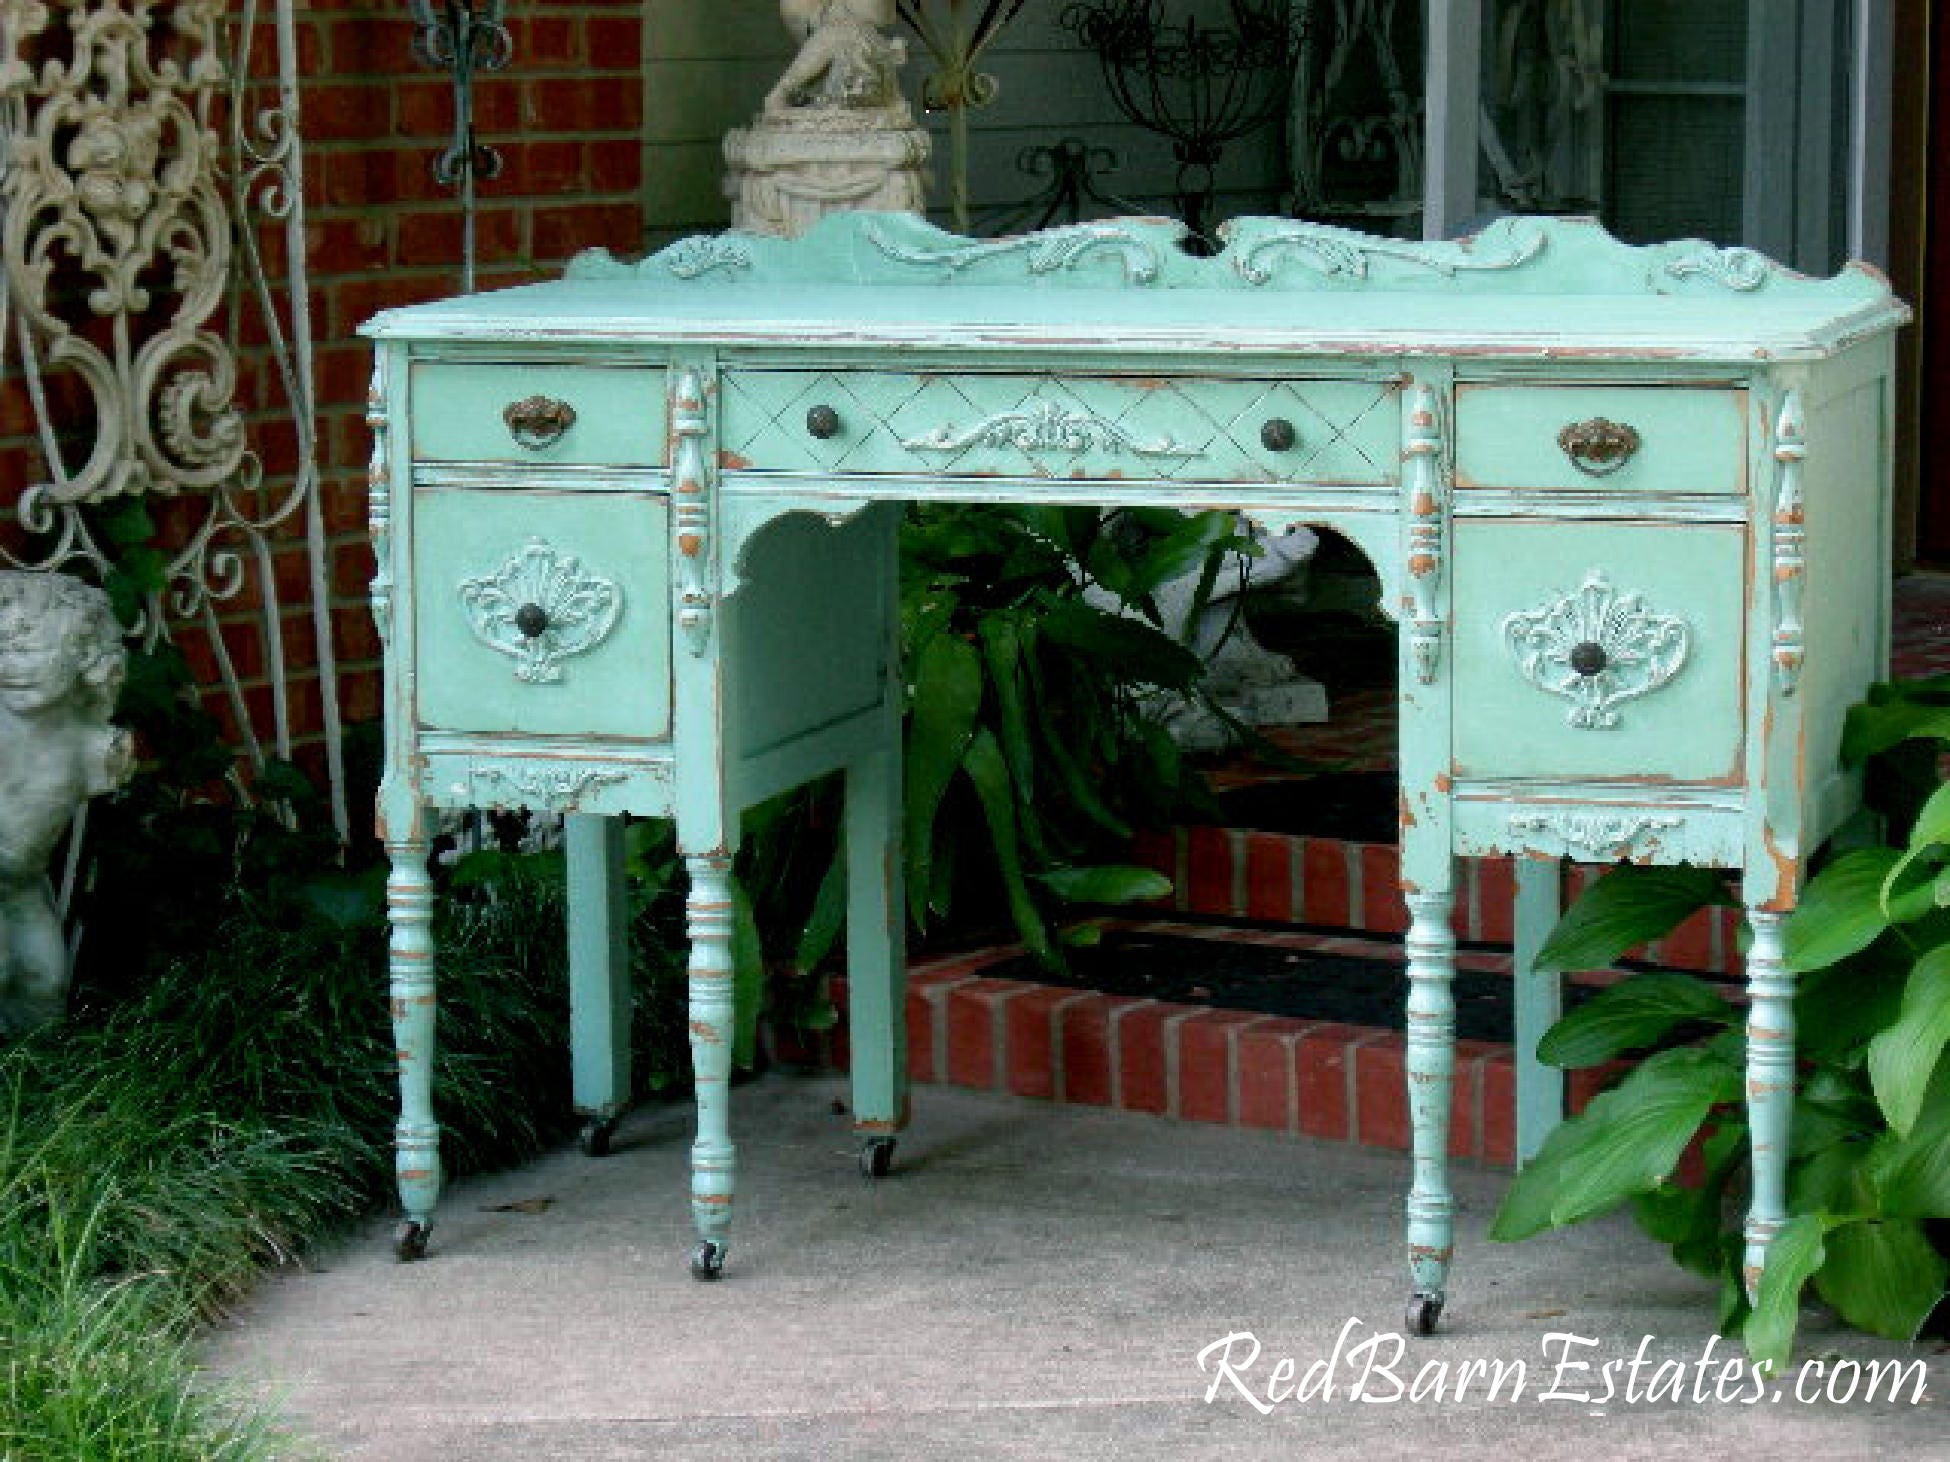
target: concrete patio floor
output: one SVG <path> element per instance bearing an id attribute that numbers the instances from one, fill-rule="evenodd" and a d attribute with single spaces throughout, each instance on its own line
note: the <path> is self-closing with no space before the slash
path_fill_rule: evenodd
<path id="1" fill-rule="evenodd" d="M 602 1161 L 563 1150 L 518 1171 L 451 1187 L 425 1263 L 396 1264 L 381 1224 L 271 1280 L 205 1350 L 214 1380 L 268 1396 L 331 1457 L 393 1462 L 610 1462 L 621 1459 L 1474 1458 L 1950 1457 L 1950 1355 L 1852 1336 L 1808 1315 L 1801 1354 L 1828 1366 L 1797 1378 L 1814 1394 L 1851 1373 L 1842 1360 L 1922 1360 L 1925 1398 L 1803 1404 L 1791 1375 L 1775 1400 L 1712 1400 L 1729 1346 L 1707 1353 L 1714 1296 L 1620 1217 L 1512 1246 L 1482 1237 L 1508 1175 L 1462 1163 L 1458 1261 L 1442 1330 L 1393 1358 L 1406 1287 L 1398 1246 L 1406 1155 L 941 1087 L 921 1087 L 893 1177 L 873 1184 L 858 1177 L 840 1078 L 775 1075 L 734 1092 L 741 1207 L 723 1282 L 699 1285 L 686 1272 L 688 1107 L 669 1104 L 633 1114 Z M 1262 1398 L 1281 1356 L 1297 1381 L 1341 1347 L 1331 1395 L 1281 1401 L 1265 1416 L 1227 1383 L 1207 1402 L 1219 1358 L 1205 1347 L 1249 1331 L 1262 1350 L 1233 1341 L 1232 1368 Z M 1487 1378 L 1452 1397 L 1464 1361 L 1524 1362 L 1523 1394 L 1486 1399 Z M 1407 1387 L 1428 1362 L 1448 1363 L 1448 1400 L 1394 1400 L 1385 1366 Z M 1644 1345 L 1637 1392 L 1659 1383 L 1660 1399 L 1625 1401 L 1626 1369 Z M 1607 1361 L 1622 1394 L 1599 1405 Z M 1369 1398 L 1352 1397 L 1367 1361 Z"/>

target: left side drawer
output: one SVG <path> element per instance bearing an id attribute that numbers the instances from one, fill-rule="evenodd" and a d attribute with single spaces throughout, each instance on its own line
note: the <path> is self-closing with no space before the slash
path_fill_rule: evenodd
<path id="1" fill-rule="evenodd" d="M 411 366 L 410 419 L 413 458 L 424 461 L 468 461 L 650 467 L 665 463 L 667 421 L 664 371 L 651 367 L 421 361 Z"/>
<path id="2" fill-rule="evenodd" d="M 637 493 L 575 494 L 537 488 L 516 493 L 460 489 L 422 489 L 414 495 L 412 556 L 417 720 L 425 728 L 467 732 L 565 735 L 654 741 L 668 738 L 671 720 L 669 504 L 665 495 Z"/>

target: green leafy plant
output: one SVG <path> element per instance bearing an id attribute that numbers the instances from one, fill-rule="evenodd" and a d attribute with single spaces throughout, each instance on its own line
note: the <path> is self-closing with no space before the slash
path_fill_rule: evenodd
<path id="1" fill-rule="evenodd" d="M 1743 1102 L 1744 1015 L 1714 983 L 1674 972 L 1643 973 L 1600 992 L 1550 1029 L 1538 1055 L 1559 1067 L 1589 1067 L 1650 1050 L 1629 1074 L 1556 1130 L 1514 1181 L 1492 1225 L 1492 1237 L 1513 1241 L 1629 1204 L 1640 1226 L 1687 1268 L 1721 1281 L 1721 1329 L 1739 1329 L 1753 1358 L 1780 1366 L 1791 1354 L 1801 1301 L 1808 1285 L 1848 1323 L 1891 1339 L 1912 1340 L 1943 1300 L 1949 1275 L 1942 1224 L 1950 1209 L 1950 895 L 1950 787 L 1938 772 L 1950 747 L 1950 676 L 1878 685 L 1846 721 L 1843 760 L 1863 766 L 1870 800 L 1887 830 L 1887 842 L 1837 852 L 1810 881 L 1785 928 L 1786 964 L 1800 976 L 1795 1002 L 1799 1070 L 1789 1158 L 1789 1224 L 1774 1242 L 1756 1300 L 1750 1308 L 1741 1284 L 1741 1222 L 1750 1142 Z M 1721 876 L 1708 870 L 1619 867 L 1596 882 L 1547 941 L 1541 963 L 1558 970 L 1605 966 L 1705 906 L 1734 902 Z M 1672 1182 L 1681 1154 L 1698 1141 L 1705 1175 L 1697 1188 Z"/>
<path id="2" fill-rule="evenodd" d="M 1092 508 L 940 507 L 919 510 L 908 530 L 903 573 L 904 648 L 910 683 L 905 749 L 905 843 L 908 911 L 917 930 L 954 912 L 960 896 L 998 892 L 1024 946 L 1044 962 L 1060 962 L 1051 911 L 1065 903 L 1114 904 L 1160 897 L 1170 891 L 1167 879 L 1113 859 L 1138 823 L 1160 824 L 1190 806 L 1207 807 L 1205 793 L 1156 713 L 1155 694 L 1196 695 L 1203 663 L 1163 628 L 1152 593 L 1171 578 L 1202 569 L 1205 598 L 1227 553 L 1249 549 L 1228 515 L 1130 509 L 1104 516 Z M 1137 614 L 1121 613 L 1085 596 L 1094 584 Z M 966 852 L 976 846 L 993 854 L 987 870 L 973 868 Z"/>

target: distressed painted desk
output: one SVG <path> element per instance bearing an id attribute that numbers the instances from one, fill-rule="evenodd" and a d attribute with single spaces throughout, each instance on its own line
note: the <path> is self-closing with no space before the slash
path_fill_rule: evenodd
<path id="1" fill-rule="evenodd" d="M 1687 243 L 1628 249 L 1588 222 L 1506 219 L 1469 242 L 1413 245 L 1280 220 L 1240 220 L 1218 257 L 1187 255 L 1172 224 L 1123 220 L 998 241 L 963 241 L 902 216 L 840 215 L 797 243 L 733 236 L 687 240 L 635 266 L 585 256 L 562 281 L 393 312 L 374 320 L 373 605 L 387 645 L 387 759 L 379 813 L 391 859 L 392 993 L 403 1099 L 398 1141 L 402 1258 L 423 1252 L 441 1178 L 429 1089 L 435 1008 L 426 808 L 502 805 L 569 813 L 576 1103 L 601 1125 L 629 1096 L 618 814 L 673 816 L 689 876 L 690 1016 L 698 1121 L 693 1157 L 694 1272 L 715 1278 L 724 1259 L 735 1186 L 727 1107 L 732 860 L 741 808 L 804 779 L 845 769 L 853 1106 L 868 1172 L 882 1172 L 906 1119 L 895 576 L 898 505 L 918 500 L 1236 508 L 1276 532 L 1302 522 L 1342 532 L 1370 557 L 1399 626 L 1401 868 L 1409 913 L 1406 1065 L 1415 1148 L 1407 1214 L 1413 1329 L 1431 1329 L 1444 1297 L 1453 1221 L 1445 1164 L 1453 1059 L 1451 901 L 1456 856 L 1520 854 L 1520 967 L 1554 917 L 1556 858 L 1692 863 L 1740 869 L 1752 929 L 1749 1075 L 1757 1169 L 1747 1234 L 1750 1281 L 1780 1223 L 1794 1032 L 1780 933 L 1813 847 L 1855 809 L 1858 788 L 1836 766 L 1842 711 L 1886 663 L 1891 340 L 1905 310 L 1868 270 L 1804 280 L 1749 252 Z"/>

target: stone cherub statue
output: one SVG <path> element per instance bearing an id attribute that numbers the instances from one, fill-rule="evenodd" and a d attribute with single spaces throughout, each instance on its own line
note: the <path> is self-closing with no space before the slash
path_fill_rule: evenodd
<path id="1" fill-rule="evenodd" d="M 733 129 L 725 138 L 726 192 L 732 203 L 732 224 L 735 229 L 786 236 L 801 234 L 826 213 L 845 210 L 919 211 L 923 205 L 929 141 L 900 90 L 898 71 L 907 56 L 903 43 L 882 33 L 895 19 L 894 0 L 781 0 L 782 19 L 801 45 L 748 128 Z"/>
<path id="2" fill-rule="evenodd" d="M 119 788 L 134 768 L 130 734 L 109 724 L 127 665 L 121 632 L 105 592 L 57 573 L 0 571 L 0 1034 L 16 1033 L 58 1016 L 64 1007 L 71 972 L 61 922 L 53 904 L 46 871 L 52 850 L 83 799 Z"/>
<path id="3" fill-rule="evenodd" d="M 781 14 L 788 29 L 803 39 L 799 51 L 765 99 L 764 112 L 775 115 L 801 108 L 907 109 L 898 87 L 897 72 L 905 60 L 905 44 L 880 32 L 895 21 L 894 0 L 781 0 Z"/>

